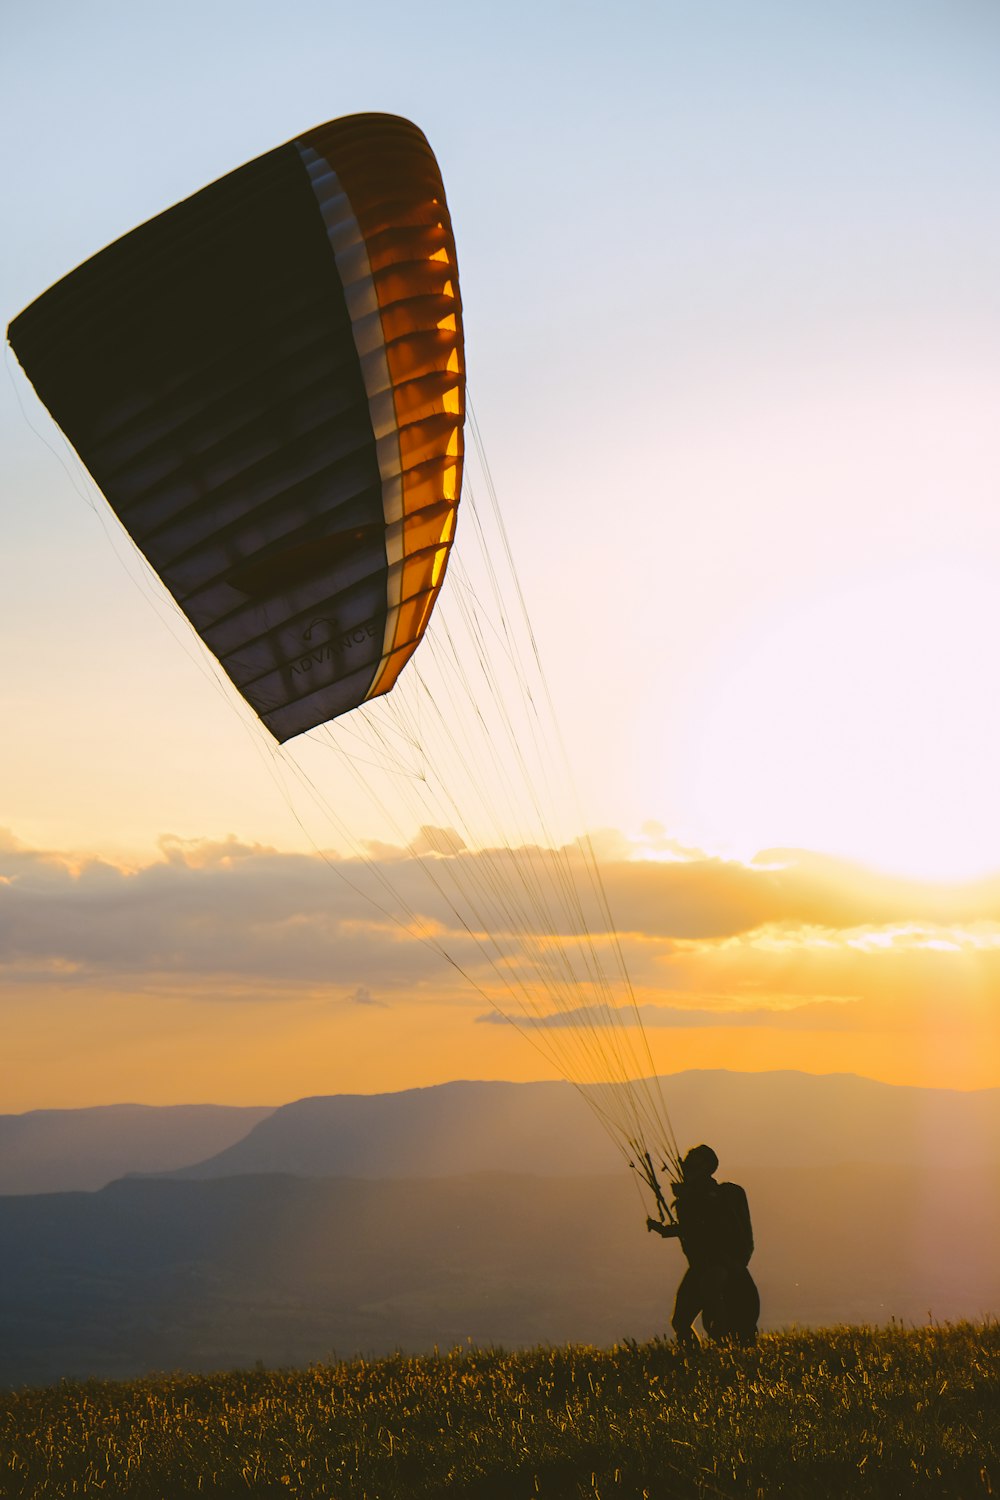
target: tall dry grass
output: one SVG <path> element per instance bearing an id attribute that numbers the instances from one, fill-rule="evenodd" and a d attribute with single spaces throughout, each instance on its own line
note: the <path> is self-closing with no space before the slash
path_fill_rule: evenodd
<path id="1" fill-rule="evenodd" d="M 395 1500 L 450 1496 L 505 1500 L 572 1497 L 801 1496 L 943 1496 L 971 1500 L 1000 1491 L 1000 1325 L 922 1328 L 849 1328 L 765 1335 L 755 1348 L 705 1347 L 686 1360 L 672 1344 L 547 1348 L 518 1353 L 470 1348 L 439 1355 L 357 1360 L 304 1370 L 239 1371 L 209 1376 L 158 1376 L 127 1382 L 67 1383 L 0 1396 L 0 1494 L 20 1497 L 111 1496 L 173 1500 L 188 1496 L 279 1496 Z"/>

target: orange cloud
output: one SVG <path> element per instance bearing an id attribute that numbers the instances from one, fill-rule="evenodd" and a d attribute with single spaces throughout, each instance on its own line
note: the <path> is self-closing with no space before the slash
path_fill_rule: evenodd
<path id="1" fill-rule="evenodd" d="M 613 974 L 616 939 L 598 919 L 586 940 L 541 922 L 520 931 L 501 902 L 490 912 L 458 913 L 451 892 L 511 877 L 542 880 L 552 851 L 473 850 L 449 843 L 442 830 L 428 830 L 418 847 L 379 846 L 366 860 L 286 853 L 236 842 L 163 841 L 158 858 L 127 868 L 104 859 L 26 848 L 10 835 L 0 839 L 0 968 L 15 1036 L 35 1035 L 32 1067 L 56 1038 L 67 1038 L 75 995 L 97 1031 L 113 1013 L 115 1034 L 134 1033 L 139 1053 L 162 1042 L 191 1058 L 222 1030 L 239 1031 L 243 1083 L 263 1072 L 250 1059 L 274 1047 L 271 1013 L 299 1041 L 301 1074 L 313 1091 L 317 1027 L 348 1088 L 441 1080 L 442 1076 L 553 1076 L 552 1059 L 597 1023 L 640 1035 L 620 982 L 606 991 L 593 976 L 597 959 Z M 854 1057 L 856 1070 L 886 1078 L 904 1066 L 915 1081 L 1000 1081 L 1000 884 L 992 880 L 951 890 L 882 879 L 841 862 L 786 850 L 740 865 L 673 849 L 665 860 L 637 859 L 621 836 L 601 835 L 608 903 L 620 927 L 638 1009 L 656 1066 L 807 1066 L 823 1072 L 834 1058 Z M 495 1017 L 485 999 L 512 1015 L 542 1047 L 544 1066 L 513 1030 L 476 1024 Z M 578 846 L 557 852 L 564 869 L 583 859 Z M 174 1036 L 172 1017 L 186 1016 L 187 1042 Z M 235 1083 L 238 1098 L 265 1096 Z M 230 1020 L 199 1019 L 218 1009 Z M 179 1082 L 174 1097 L 193 1097 Z M 556 976 L 539 989 L 538 974 Z"/>

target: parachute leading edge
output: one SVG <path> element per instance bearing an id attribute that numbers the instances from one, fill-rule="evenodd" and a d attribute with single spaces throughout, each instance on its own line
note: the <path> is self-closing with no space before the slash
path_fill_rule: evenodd
<path id="1" fill-rule="evenodd" d="M 407 120 L 376 113 L 328 123 L 244 166 L 107 247 L 36 300 L 10 325 L 9 340 L 31 381 L 131 536 L 231 679 L 280 742 L 390 690 L 424 632 L 445 573 L 461 490 L 465 401 L 464 349 L 455 245 L 439 169 L 424 135 Z"/>

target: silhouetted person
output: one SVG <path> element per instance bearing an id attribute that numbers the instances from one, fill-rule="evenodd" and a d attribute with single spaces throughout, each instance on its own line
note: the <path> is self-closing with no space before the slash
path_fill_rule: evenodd
<path id="1" fill-rule="evenodd" d="M 706 1333 L 713 1339 L 729 1337 L 751 1344 L 756 1337 L 760 1305 L 758 1290 L 747 1268 L 754 1249 L 749 1210 L 745 1190 L 733 1183 L 714 1181 L 719 1159 L 711 1148 L 703 1144 L 692 1148 L 680 1163 L 681 1181 L 673 1184 L 677 1224 L 665 1224 L 647 1217 L 647 1229 L 667 1238 L 679 1238 L 689 1266 L 677 1290 L 672 1325 L 679 1344 L 696 1345 L 698 1341 L 692 1325 L 700 1312 Z"/>

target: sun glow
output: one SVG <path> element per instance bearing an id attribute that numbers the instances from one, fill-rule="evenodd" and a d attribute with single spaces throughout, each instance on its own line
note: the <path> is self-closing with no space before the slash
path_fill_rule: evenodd
<path id="1" fill-rule="evenodd" d="M 947 562 L 914 566 L 887 575 L 860 575 L 839 589 L 783 609 L 738 643 L 707 678 L 695 746 L 697 798 L 704 821 L 726 832 L 728 844 L 748 854 L 775 845 L 820 849 L 901 875 L 941 882 L 968 880 L 1000 868 L 1000 797 L 996 786 L 1000 746 L 1000 699 L 993 688 L 995 647 L 1000 638 L 1000 595 L 985 567 Z"/>

